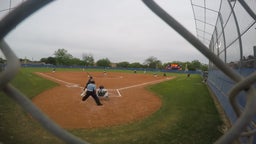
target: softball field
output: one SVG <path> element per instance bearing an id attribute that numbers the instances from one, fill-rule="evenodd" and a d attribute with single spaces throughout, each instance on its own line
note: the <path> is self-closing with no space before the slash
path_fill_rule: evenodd
<path id="1" fill-rule="evenodd" d="M 174 77 L 155 76 L 147 74 L 124 73 L 114 72 L 108 72 L 106 75 L 101 72 L 91 72 L 90 75 L 92 75 L 96 83 L 96 86 L 103 85 L 108 89 L 110 95 L 108 100 L 104 99 L 100 99 L 104 106 L 97 106 L 91 96 L 87 101 L 81 101 L 81 92 L 88 79 L 88 74 L 85 72 L 51 72 L 39 73 L 38 71 L 37 75 L 51 80 L 57 82 L 59 86 L 43 92 L 34 98 L 33 101 L 38 107 L 63 128 L 71 129 L 76 128 L 95 128 L 111 126 L 123 124 L 138 120 L 147 117 L 159 109 L 161 105 L 161 100 L 152 93 L 145 89 L 145 86 L 156 83 L 172 79 Z"/>

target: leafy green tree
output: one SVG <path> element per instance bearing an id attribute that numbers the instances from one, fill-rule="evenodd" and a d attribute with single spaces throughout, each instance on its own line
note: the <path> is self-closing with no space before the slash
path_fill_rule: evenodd
<path id="1" fill-rule="evenodd" d="M 94 59 L 92 54 L 83 54 L 82 57 L 83 62 L 84 60 L 84 65 L 87 66 L 94 66 Z"/>
<path id="2" fill-rule="evenodd" d="M 127 61 L 123 62 L 117 63 L 117 67 L 126 68 L 129 66 L 129 62 L 125 62 Z"/>
<path id="3" fill-rule="evenodd" d="M 78 58 L 73 58 L 70 60 L 71 62 L 70 61 L 71 65 L 83 65 L 84 63 L 84 61 L 83 61 Z"/>
<path id="4" fill-rule="evenodd" d="M 56 65 L 56 58 L 52 57 L 48 57 L 47 59 L 47 63 L 51 64 Z"/>
<path id="5" fill-rule="evenodd" d="M 42 58 L 41 57 L 40 62 L 42 62 L 46 63 L 47 59 L 48 58 Z"/>
<path id="6" fill-rule="evenodd" d="M 208 69 L 208 65 L 204 64 L 203 65 L 200 61 L 196 60 L 191 61 L 193 62 L 186 62 L 188 69 L 189 70 L 200 70 L 207 71 Z"/>
<path id="7" fill-rule="evenodd" d="M 201 70 L 204 71 L 208 71 L 208 65 L 206 64 L 202 64 L 201 66 Z"/>
<path id="8" fill-rule="evenodd" d="M 47 64 L 51 64 L 56 65 L 56 58 L 52 57 L 47 57 L 49 58 L 41 58 L 40 61 L 46 63 Z"/>
<path id="9" fill-rule="evenodd" d="M 193 71 L 197 70 L 196 69 L 194 65 L 189 62 L 188 61 L 187 66 L 188 70 Z"/>
<path id="10" fill-rule="evenodd" d="M 56 60 L 56 64 L 59 65 L 70 65 L 71 63 L 71 61 L 70 60 L 74 57 L 70 54 L 69 54 L 67 50 L 63 49 L 58 49 L 58 50 L 54 52 L 54 53 Z"/>
<path id="11" fill-rule="evenodd" d="M 154 56 L 150 56 L 152 57 L 147 58 L 144 63 L 144 65 L 148 65 L 149 68 L 156 68 L 154 69 L 162 68 L 162 62 L 155 57 Z"/>
<path id="12" fill-rule="evenodd" d="M 129 64 L 129 68 L 143 68 L 143 65 L 138 62 L 134 62 L 134 63 Z"/>
<path id="13" fill-rule="evenodd" d="M 111 65 L 111 63 L 109 59 L 108 58 L 105 58 L 98 60 L 96 63 L 97 66 L 106 67 L 110 67 Z"/>
<path id="14" fill-rule="evenodd" d="M 191 62 L 191 66 L 192 64 L 195 69 L 200 69 L 201 67 L 201 62 L 200 64 L 199 60 L 194 60 Z"/>

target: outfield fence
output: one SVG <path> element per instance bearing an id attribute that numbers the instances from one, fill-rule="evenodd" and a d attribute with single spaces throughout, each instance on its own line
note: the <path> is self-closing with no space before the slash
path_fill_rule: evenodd
<path id="1" fill-rule="evenodd" d="M 220 0 L 218 9 L 214 9 L 210 8 L 209 0 L 191 0 L 191 4 L 194 12 L 197 32 L 197 38 L 152 0 L 142 0 L 152 11 L 182 36 L 210 60 L 209 69 L 209 75 L 208 82 L 210 87 L 215 93 L 227 114 L 232 122 L 232 127 L 221 137 L 215 143 L 224 144 L 230 143 L 238 139 L 244 143 L 254 143 L 254 135 L 256 131 L 254 125 L 254 120 L 256 113 L 255 104 L 256 106 L 256 92 L 253 85 L 256 80 L 256 73 L 254 73 L 256 52 L 255 43 L 255 22 L 256 18 L 255 11 L 256 4 L 255 0 Z M 24 95 L 9 83 L 15 76 L 18 72 L 20 65 L 18 58 L 5 41 L 4 37 L 21 22 L 33 13 L 52 1 L 53 0 L 28 0 L 24 1 L 18 6 L 12 7 L 11 0 L 9 7 L 2 12 L 6 12 L 0 22 L 0 40 L 1 38 L 0 48 L 4 56 L 7 60 L 7 64 L 4 69 L 0 74 L 0 89 L 9 96 L 35 118 L 42 126 L 67 143 L 77 144 L 88 143 L 64 130 L 46 116 Z M 208 12 L 216 16 L 216 23 L 207 22 Z M 202 12 L 201 18 L 197 14 L 196 9 Z M 200 28 L 199 23 L 202 27 L 204 28 Z"/>

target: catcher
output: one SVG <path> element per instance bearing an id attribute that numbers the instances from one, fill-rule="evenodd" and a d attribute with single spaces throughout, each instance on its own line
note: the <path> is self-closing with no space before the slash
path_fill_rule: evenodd
<path id="1" fill-rule="evenodd" d="M 107 89 L 105 89 L 103 85 L 100 85 L 97 91 L 97 95 L 98 97 L 102 97 L 108 100 L 109 96 L 108 98 L 109 95 Z"/>

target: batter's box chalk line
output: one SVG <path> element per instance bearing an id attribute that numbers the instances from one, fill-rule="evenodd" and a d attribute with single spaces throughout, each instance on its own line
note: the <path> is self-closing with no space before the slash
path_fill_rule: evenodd
<path id="1" fill-rule="evenodd" d="M 121 97 L 122 96 L 118 89 L 107 89 L 108 91 L 109 97 Z"/>
<path id="2" fill-rule="evenodd" d="M 84 88 L 82 87 L 78 84 L 71 83 L 61 80 L 45 74 L 41 73 L 38 73 L 41 75 L 54 80 L 65 84 L 66 87 L 71 88 Z M 109 94 L 109 97 L 120 97 L 122 96 L 118 89 L 107 89 Z"/>

